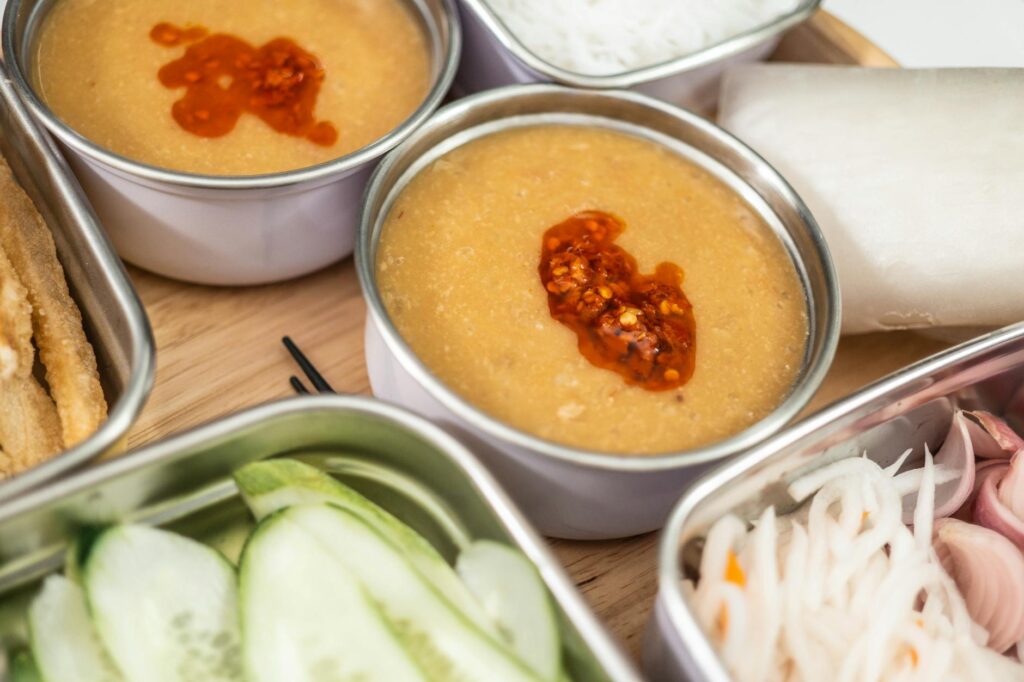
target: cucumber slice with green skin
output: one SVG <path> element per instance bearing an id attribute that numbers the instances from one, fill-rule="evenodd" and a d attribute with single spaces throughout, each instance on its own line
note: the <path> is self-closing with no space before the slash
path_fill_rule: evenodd
<path id="1" fill-rule="evenodd" d="M 73 583 L 81 585 L 81 566 L 79 561 L 80 555 L 80 545 L 78 540 L 74 540 L 68 547 L 65 553 L 64 569 L 64 573 L 67 579 Z"/>
<path id="2" fill-rule="evenodd" d="M 240 585 L 244 665 L 249 682 L 310 682 L 344 680 L 364 682 L 424 682 L 426 678 L 406 652 L 377 607 L 356 578 L 343 568 L 319 542 L 303 529 L 278 513 L 262 522 L 253 533 L 243 553 L 240 565 Z"/>
<path id="3" fill-rule="evenodd" d="M 410 561 L 376 529 L 348 510 L 330 505 L 293 507 L 281 512 L 282 518 L 307 532 L 321 544 L 335 560 L 357 578 L 381 610 L 405 647 L 430 679 L 439 682 L 451 680 L 485 680 L 496 682 L 536 682 L 540 679 L 513 654 L 506 644 L 480 630 L 414 569 Z"/>
<path id="4" fill-rule="evenodd" d="M 494 624 L 452 568 L 427 540 L 400 520 L 373 502 L 320 469 L 292 459 L 282 458 L 251 463 L 234 472 L 235 481 L 247 505 L 255 517 L 260 520 L 281 509 L 302 504 L 330 503 L 353 513 L 390 540 L 406 555 L 420 573 L 443 593 L 449 601 L 462 611 L 481 629 L 493 635 L 498 635 Z"/>
<path id="5" fill-rule="evenodd" d="M 234 569 L 219 553 L 193 540 L 165 531 L 139 525 L 124 525 L 111 528 L 99 535 L 82 567 L 82 580 L 94 625 L 107 651 L 128 682 L 160 682 L 227 681 L 242 680 L 237 587 Z"/>
<path id="6" fill-rule="evenodd" d="M 28 621 L 32 651 L 39 668 L 40 678 L 48 682 L 63 682 L 67 680 L 82 682 L 120 682 L 124 679 L 111 660 L 95 631 L 81 588 L 70 580 L 54 574 L 46 579 L 41 590 L 29 606 Z"/>
<path id="7" fill-rule="evenodd" d="M 543 679 L 554 681 L 559 679 L 561 645 L 555 610 L 545 585 L 533 564 L 520 552 L 500 543 L 485 540 L 475 542 L 460 554 L 455 568 L 471 593 L 475 595 L 511 645 L 516 654 Z"/>
<path id="8" fill-rule="evenodd" d="M 44 682 L 35 661 L 30 653 L 21 651 L 12 658 L 9 678 L 4 677 L 10 682 Z M 71 680 L 76 678 L 72 677 L 67 679 Z"/>
<path id="9" fill-rule="evenodd" d="M 106 527 L 87 526 L 78 530 L 77 536 L 67 549 L 65 553 L 64 576 L 72 582 L 80 585 L 82 584 L 81 569 L 82 564 L 88 555 L 96 539 L 108 528 Z"/>

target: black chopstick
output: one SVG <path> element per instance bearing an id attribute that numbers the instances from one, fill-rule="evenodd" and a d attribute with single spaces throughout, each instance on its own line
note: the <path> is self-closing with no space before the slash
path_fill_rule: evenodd
<path id="1" fill-rule="evenodd" d="M 292 340 L 289 336 L 283 336 L 282 342 L 288 351 L 317 391 L 323 393 L 336 393 L 330 385 L 319 372 L 311 362 Z M 309 392 L 297 377 L 293 376 L 290 381 L 293 388 L 300 393 L 307 393 Z"/>
<path id="2" fill-rule="evenodd" d="M 308 395 L 310 392 L 297 376 L 292 375 L 289 380 L 290 384 L 297 394 L 304 395 Z"/>

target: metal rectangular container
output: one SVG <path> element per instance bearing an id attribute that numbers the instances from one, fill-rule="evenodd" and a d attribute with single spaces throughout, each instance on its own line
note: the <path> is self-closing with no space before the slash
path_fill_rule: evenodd
<path id="1" fill-rule="evenodd" d="M 61 567 L 65 550 L 80 527 L 125 520 L 165 526 L 210 543 L 236 557 L 251 522 L 229 473 L 245 463 L 279 455 L 295 456 L 323 468 L 383 506 L 424 535 L 450 561 L 460 548 L 475 539 L 489 538 L 517 547 L 536 565 L 557 606 L 566 666 L 578 682 L 639 681 L 638 674 L 591 612 L 556 559 L 490 475 L 465 448 L 434 425 L 399 408 L 363 397 L 318 396 L 292 399 L 258 407 L 168 439 L 11 502 L 0 506 L 0 637 L 9 642 L 24 638 L 23 611 L 41 578 Z"/>
<path id="2" fill-rule="evenodd" d="M 947 433 L 954 409 L 982 409 L 1021 418 L 1024 380 L 1024 323 L 987 334 L 910 366 L 821 411 L 702 479 L 677 503 L 662 539 L 659 557 L 659 591 L 645 642 L 645 669 L 655 681 L 690 679 L 706 682 L 727 682 L 731 679 L 698 624 L 680 587 L 685 574 L 692 577 L 699 562 L 700 540 L 713 522 L 729 510 L 746 519 L 754 518 L 771 503 L 783 514 L 795 507 L 786 490 L 791 481 L 835 461 L 865 453 L 885 467 L 910 447 L 921 458 L 926 442 L 934 452 Z"/>
<path id="3" fill-rule="evenodd" d="M 52 232 L 58 256 L 64 270 L 71 294 L 81 311 L 86 334 L 95 351 L 100 377 L 109 408 L 108 419 L 89 439 L 34 468 L 0 483 L 0 502 L 58 476 L 117 448 L 140 412 L 153 383 L 155 350 L 150 327 L 142 306 L 124 270 L 68 167 L 50 140 L 36 126 L 12 87 L 6 67 L 0 62 L 0 148 L 17 180 L 31 198 Z"/>
<path id="4" fill-rule="evenodd" d="M 509 30 L 485 0 L 459 0 L 464 40 L 463 56 L 456 81 L 461 91 L 471 93 L 517 83 L 552 82 L 579 88 L 606 89 L 632 89 L 677 104 L 705 110 L 716 104 L 719 78 L 729 65 L 764 59 L 770 54 L 784 31 L 808 18 L 819 6 L 821 0 L 802 0 L 794 10 L 762 26 L 691 54 L 662 63 L 614 75 L 588 76 L 557 67 L 534 54 Z"/>

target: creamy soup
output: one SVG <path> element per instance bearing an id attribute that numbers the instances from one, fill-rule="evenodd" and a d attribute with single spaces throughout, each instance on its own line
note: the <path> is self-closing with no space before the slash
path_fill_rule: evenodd
<path id="1" fill-rule="evenodd" d="M 707 444 L 735 434 L 767 415 L 786 397 L 800 369 L 808 335 L 805 301 L 797 272 L 781 241 L 746 202 L 722 182 L 665 146 L 620 131 L 569 125 L 521 127 L 481 137 L 451 151 L 419 172 L 399 194 L 385 219 L 376 264 L 379 287 L 389 316 L 413 351 L 438 378 L 472 404 L 505 423 L 548 440 L 592 450 L 634 454 L 675 451 Z"/>
<path id="2" fill-rule="evenodd" d="M 431 66 L 426 35 L 413 11 L 401 0 L 171 0 L 61 0 L 45 17 L 38 41 L 34 78 L 39 94 L 56 115 L 88 139 L 127 158 L 166 168 L 213 175 L 249 175 L 290 170 L 322 163 L 366 146 L 395 128 L 421 104 L 429 88 Z"/>

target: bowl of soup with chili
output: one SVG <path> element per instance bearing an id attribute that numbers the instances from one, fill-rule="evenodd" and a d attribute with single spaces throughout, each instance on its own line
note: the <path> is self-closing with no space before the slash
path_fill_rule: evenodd
<path id="1" fill-rule="evenodd" d="M 829 364 L 836 339 L 837 304 L 834 278 L 827 250 L 809 213 L 781 178 L 750 150 L 708 122 L 642 96 L 624 93 L 584 93 L 551 86 L 528 86 L 487 93 L 447 107 L 382 165 L 371 183 L 356 259 L 371 306 L 366 335 L 368 364 L 374 393 L 433 414 L 487 446 L 488 458 L 548 532 L 569 536 L 622 535 L 655 528 L 682 485 L 703 467 L 747 447 L 782 427 L 805 404 Z"/>
<path id="2" fill-rule="evenodd" d="M 449 86 L 458 54 L 458 24 L 452 4 L 443 0 L 253 0 L 240 5 L 232 0 L 12 0 L 5 14 L 4 45 L 15 64 L 15 80 L 39 118 L 71 152 L 72 163 L 123 256 L 136 264 L 174 277 L 221 284 L 271 281 L 314 270 L 351 252 L 358 204 L 370 164 L 415 129 L 438 104 Z"/>

